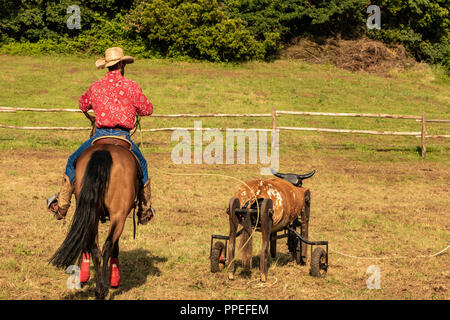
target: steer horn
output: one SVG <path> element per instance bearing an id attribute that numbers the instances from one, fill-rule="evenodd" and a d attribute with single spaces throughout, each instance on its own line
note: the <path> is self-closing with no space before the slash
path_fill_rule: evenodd
<path id="1" fill-rule="evenodd" d="M 315 169 L 309 173 L 301 175 L 297 174 L 288 173 L 286 174 L 277 172 L 271 168 L 270 168 L 273 175 L 289 182 L 295 186 L 300 187 L 302 186 L 302 180 L 312 177 L 315 173 Z"/>

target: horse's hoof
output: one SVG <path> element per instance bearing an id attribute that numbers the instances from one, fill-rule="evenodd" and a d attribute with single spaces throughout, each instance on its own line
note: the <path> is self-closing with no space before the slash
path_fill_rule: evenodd
<path id="1" fill-rule="evenodd" d="M 109 290 L 109 286 L 106 286 L 108 285 L 101 283 L 103 284 L 98 284 L 95 290 L 95 293 L 96 299 L 101 300 L 105 300 L 106 296 L 107 297 Z"/>
<path id="2" fill-rule="evenodd" d="M 101 292 L 96 291 L 95 294 L 97 300 L 105 300 L 106 297 L 108 293 L 108 291 L 105 292 L 103 289 Z"/>
<path id="3" fill-rule="evenodd" d="M 97 293 L 97 291 L 95 294 L 96 300 L 105 300 L 105 295 L 101 293 Z"/>

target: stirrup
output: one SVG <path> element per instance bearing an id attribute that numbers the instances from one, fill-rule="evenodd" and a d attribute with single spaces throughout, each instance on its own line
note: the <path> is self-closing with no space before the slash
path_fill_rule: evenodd
<path id="1" fill-rule="evenodd" d="M 140 224 L 144 225 L 146 224 L 152 219 L 156 216 L 156 211 L 151 204 L 150 207 L 145 213 L 148 214 L 143 218 L 141 213 L 141 217 L 139 217 L 138 222 Z"/>
<path id="2" fill-rule="evenodd" d="M 57 197 L 59 196 L 59 192 L 58 192 L 53 196 L 52 196 L 46 200 L 46 205 L 48 210 L 49 209 L 50 211 L 50 207 L 51 207 L 53 203 L 57 202 Z"/>
<path id="3" fill-rule="evenodd" d="M 59 192 L 58 192 L 53 196 L 51 197 L 46 200 L 47 209 L 54 215 L 55 219 L 60 220 L 64 219 L 66 217 L 61 215 L 60 215 L 59 211 L 58 200 Z M 51 207 L 55 206 L 56 204 L 56 210 L 53 208 Z"/>

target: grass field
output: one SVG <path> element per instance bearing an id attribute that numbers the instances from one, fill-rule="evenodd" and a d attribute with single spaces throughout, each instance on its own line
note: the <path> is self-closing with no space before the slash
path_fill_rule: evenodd
<path id="1" fill-rule="evenodd" d="M 139 226 L 134 241 L 132 219 L 128 221 L 120 243 L 121 288 L 110 291 L 110 299 L 449 299 L 450 280 L 448 251 L 436 257 L 427 257 L 450 245 L 450 139 L 428 139 L 426 159 L 420 158 L 420 138 L 281 131 L 280 139 L 280 171 L 303 173 L 316 169 L 316 175 L 304 183 L 312 192 L 310 238 L 330 242 L 330 267 L 325 280 L 308 276 L 309 266 L 300 267 L 291 259 L 285 241 L 279 240 L 277 257 L 270 260 L 269 277 L 266 284 L 259 283 L 259 254 L 260 234 L 255 234 L 254 267 L 248 276 L 238 264 L 236 281 L 228 281 L 225 273 L 211 274 L 209 270 L 210 234 L 228 234 L 228 218 L 225 211 L 229 199 L 240 184 L 234 177 L 245 181 L 260 177 L 260 165 L 176 165 L 171 162 L 171 151 L 175 144 L 168 133 L 137 133 L 133 138 L 139 143 L 148 161 L 157 216 L 148 226 Z M 138 61 L 127 68 L 127 76 L 138 82 L 155 106 L 154 113 L 270 113 L 273 105 L 279 110 L 384 113 L 420 115 L 424 110 L 429 118 L 450 119 L 450 79 L 439 69 L 419 65 L 406 72 L 393 71 L 389 77 L 349 73 L 328 65 L 312 65 L 297 61 L 280 60 L 272 63 L 253 62 L 241 65 L 176 62 L 161 60 Z M 93 282 L 78 292 L 66 289 L 67 274 L 46 263 L 63 240 L 70 224 L 55 220 L 44 208 L 45 199 L 59 190 L 60 182 L 67 158 L 88 136 L 88 132 L 28 131 L 0 128 L 0 299 L 93 299 Z M 105 72 L 94 68 L 94 60 L 69 57 L 24 57 L 0 55 L 3 70 L 0 74 L 0 107 L 76 108 L 79 96 Z M 420 131 L 420 123 L 409 120 L 282 116 L 277 119 L 278 125 L 289 126 L 404 131 Z M 17 112 L 0 114 L 0 124 L 24 126 L 89 126 L 82 114 Z M 202 119 L 204 127 L 271 128 L 271 118 L 222 119 Z M 193 127 L 193 119 L 165 119 L 148 117 L 142 120 L 142 128 L 175 126 Z M 381 272 L 381 290 L 368 290 L 366 269 L 371 265 L 379 265 Z M 427 128 L 428 134 L 449 134 L 449 124 L 430 123 Z M 185 175 L 190 173 L 227 175 L 231 177 Z M 70 221 L 74 210 L 73 205 L 68 215 Z M 104 235 L 108 225 L 102 225 L 101 230 Z"/>

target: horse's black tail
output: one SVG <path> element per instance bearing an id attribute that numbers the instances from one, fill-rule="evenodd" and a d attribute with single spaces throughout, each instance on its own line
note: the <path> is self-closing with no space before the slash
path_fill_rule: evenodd
<path id="1" fill-rule="evenodd" d="M 111 155 L 108 151 L 100 150 L 93 153 L 87 165 L 83 179 L 82 188 L 79 194 L 73 219 L 68 233 L 64 241 L 52 257 L 49 262 L 55 266 L 60 267 L 67 267 L 76 263 L 83 251 L 90 251 L 95 240 L 96 232 L 96 228 L 95 223 L 97 210 L 106 210 L 104 202 L 104 199 L 108 186 L 112 161 Z"/>

